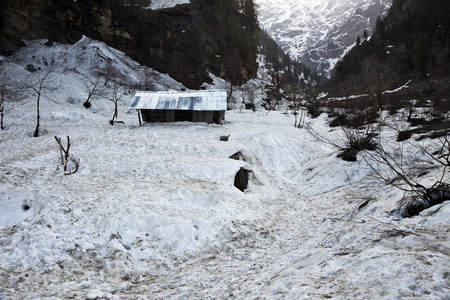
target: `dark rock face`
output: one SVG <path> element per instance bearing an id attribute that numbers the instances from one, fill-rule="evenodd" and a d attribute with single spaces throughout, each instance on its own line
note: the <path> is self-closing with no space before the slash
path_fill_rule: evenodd
<path id="1" fill-rule="evenodd" d="M 48 39 L 49 43 L 54 42 L 73 44 L 84 35 L 103 42 L 122 51 L 135 60 L 139 62 L 169 75 L 189 88 L 198 88 L 205 82 L 211 82 L 208 71 L 235 83 L 239 83 L 255 76 L 257 67 L 256 62 L 256 52 L 239 61 L 231 61 L 232 65 L 237 65 L 238 72 L 227 70 L 231 62 L 219 53 L 219 34 L 225 30 L 219 26 L 214 26 L 208 20 L 202 1 L 195 1 L 191 4 L 179 5 L 173 8 L 152 11 L 136 6 L 124 6 L 121 1 L 109 0 L 79 0 L 75 1 L 53 0 L 43 0 L 21 1 L 3 0 L 1 4 L 2 16 L 0 23 L 0 55 L 10 55 L 23 45 L 23 40 Z M 236 14 L 229 17 L 242 18 L 236 8 Z"/>
<path id="2" fill-rule="evenodd" d="M 49 0 L 21 1 L 9 1 L 5 0 L 2 4 L 1 11 L 3 20 L 0 35 L 0 53 L 4 55 L 10 55 L 23 45 L 23 40 L 29 40 L 43 38 L 64 42 L 72 42 L 80 38 L 81 34 L 76 29 L 79 24 L 80 19 L 79 10 L 74 1 L 59 5 L 55 5 Z"/>

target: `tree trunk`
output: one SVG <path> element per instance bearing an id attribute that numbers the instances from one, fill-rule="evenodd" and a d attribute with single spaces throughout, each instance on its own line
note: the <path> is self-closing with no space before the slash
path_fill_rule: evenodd
<path id="1" fill-rule="evenodd" d="M 378 101 L 380 111 L 380 115 L 381 117 L 382 105 L 382 94 L 381 87 L 380 74 L 380 70 L 377 70 L 377 74 L 378 88 Z"/>
<path id="2" fill-rule="evenodd" d="M 40 94 L 38 95 L 37 104 L 37 121 L 36 126 L 33 137 L 38 137 L 39 135 L 40 116 Z"/>

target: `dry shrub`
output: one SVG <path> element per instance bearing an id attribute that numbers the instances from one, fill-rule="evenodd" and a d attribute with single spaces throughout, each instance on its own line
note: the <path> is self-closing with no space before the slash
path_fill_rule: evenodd
<path id="1" fill-rule="evenodd" d="M 399 212 L 402 217 L 415 216 L 425 209 L 443 202 L 450 199 L 450 191 L 448 179 L 448 170 L 450 167 L 450 135 L 439 139 L 439 148 L 436 152 L 431 153 L 417 143 L 414 146 L 424 154 L 423 157 L 416 159 L 413 164 L 408 164 L 403 161 L 404 155 L 402 148 L 397 149 L 398 153 L 386 150 L 380 143 L 374 151 L 367 151 L 363 157 L 366 162 L 378 176 L 381 180 L 405 192 L 405 196 L 399 204 Z M 431 186 L 426 186 L 420 181 L 425 173 L 426 175 L 431 167 L 434 168 L 439 168 L 440 172 Z M 381 171 L 377 164 L 387 166 L 386 171 Z"/>
<path id="2" fill-rule="evenodd" d="M 377 148 L 378 142 L 376 141 L 377 133 L 376 129 L 372 126 L 368 126 L 363 129 L 359 129 L 349 128 L 343 127 L 344 137 L 344 146 L 340 150 L 339 157 L 346 161 L 352 162 L 357 161 L 357 155 L 360 151 L 367 150 L 374 150 Z"/>

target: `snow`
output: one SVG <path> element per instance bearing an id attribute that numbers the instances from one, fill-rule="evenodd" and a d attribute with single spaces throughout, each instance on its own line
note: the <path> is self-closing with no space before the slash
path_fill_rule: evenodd
<path id="1" fill-rule="evenodd" d="M 151 9 L 154 10 L 168 8 L 175 7 L 176 5 L 190 3 L 190 0 L 152 0 L 150 6 Z"/>
<path id="2" fill-rule="evenodd" d="M 28 191 L 26 192 L 14 192 L 2 193 L 0 196 L 0 211 L 2 212 L 0 215 L 0 226 L 12 225 L 20 222 L 36 214 L 39 210 L 37 191 Z"/>
<path id="3" fill-rule="evenodd" d="M 351 99 L 355 99 L 369 96 L 366 94 L 363 94 L 359 95 L 353 95 L 346 97 L 333 97 L 327 99 L 331 101 L 344 100 Z M 393 90 L 386 90 L 381 93 L 384 94 L 390 94 L 395 93 L 401 91 L 401 90 L 410 87 L 408 86 L 412 81 L 412 79 L 411 79 L 403 85 Z"/>
<path id="4" fill-rule="evenodd" d="M 338 159 L 335 148 L 316 139 L 308 130 L 295 128 L 293 115 L 279 112 L 227 111 L 224 125 L 185 122 L 138 125 L 137 115 L 127 110 L 133 94 L 127 94 L 120 103 L 119 119 L 125 123 L 112 126 L 107 122 L 113 110 L 113 103 L 97 98 L 89 110 L 81 106 L 86 96 L 81 80 L 94 74 L 96 60 L 109 55 L 119 73 L 138 82 L 140 67 L 119 52 L 95 41 L 83 39 L 85 55 L 79 56 L 80 44 L 45 46 L 33 42 L 10 60 L 16 67 L 16 77 L 25 76 L 20 67 L 32 63 L 46 71 L 46 64 L 37 64 L 44 57 L 53 64 L 62 87 L 41 101 L 41 137 L 33 138 L 36 104 L 32 96 L 22 101 L 6 103 L 5 130 L 0 132 L 0 276 L 0 299 L 223 299 L 227 298 L 302 299 L 332 298 L 337 299 L 397 299 L 419 297 L 423 299 L 445 299 L 449 297 L 450 285 L 448 281 L 450 210 L 448 201 L 422 212 L 418 217 L 396 220 L 393 211 L 403 194 L 380 181 L 362 160 L 351 164 Z M 64 175 L 54 136 L 71 137 L 71 152 L 80 162 L 79 171 L 71 175 Z M 326 138 L 339 142 L 339 133 L 329 128 L 327 115 L 307 120 L 305 125 Z M 252 170 L 255 178 L 244 193 L 234 187 L 234 176 L 241 167 Z M 166 75 L 154 72 L 154 81 L 161 87 L 176 89 L 182 86 Z M 239 151 L 246 161 L 229 159 Z M 394 135 L 392 129 L 385 127 L 383 137 Z M 231 135 L 228 142 L 218 141 L 221 135 Z M 68 95 L 76 95 L 76 101 L 67 103 Z M 22 207 L 25 202 L 31 208 L 25 212 Z M 426 175 L 432 178 L 436 169 Z M 34 59 L 24 53 L 34 53 Z"/>
<path id="5" fill-rule="evenodd" d="M 382 93 L 384 94 L 388 94 L 395 93 L 402 90 L 402 89 L 410 87 L 408 86 L 412 81 L 412 79 L 409 80 L 409 81 L 404 84 L 404 85 L 393 90 L 387 90 Z"/>

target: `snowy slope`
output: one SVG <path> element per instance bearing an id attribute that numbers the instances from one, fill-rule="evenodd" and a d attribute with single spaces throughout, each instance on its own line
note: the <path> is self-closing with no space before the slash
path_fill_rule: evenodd
<path id="1" fill-rule="evenodd" d="M 112 48 L 101 42 L 93 40 L 84 36 L 78 42 L 73 45 L 69 45 L 57 44 L 51 47 L 46 45 L 46 40 L 38 40 L 27 42 L 28 46 L 20 49 L 11 58 L 13 62 L 17 62 L 24 66 L 33 65 L 35 69 L 49 70 L 55 73 L 63 75 L 70 74 L 78 79 L 71 84 L 75 85 L 82 82 L 84 78 L 96 77 L 100 74 L 109 74 L 120 78 L 128 84 L 133 85 L 139 84 L 143 79 L 145 73 L 152 73 L 151 80 L 157 90 L 170 88 L 179 90 L 184 87 L 167 75 L 159 73 L 139 64 L 128 57 L 122 52 L 116 49 Z"/>
<path id="2" fill-rule="evenodd" d="M 6 105 L 6 130 L 0 132 L 0 208 L 6 207 L 11 210 L 0 212 L 0 287 L 0 299 L 254 299 L 316 299 L 323 298 L 346 299 L 402 298 L 445 299 L 450 293 L 448 274 L 450 266 L 448 233 L 450 226 L 450 203 L 446 202 L 410 219 L 396 219 L 392 213 L 403 194 L 378 181 L 371 169 L 362 162 L 350 163 L 337 159 L 335 148 L 319 141 L 306 130 L 294 128 L 294 115 L 277 112 L 228 111 L 223 125 L 184 122 L 139 126 L 136 113 L 127 111 L 132 94 L 126 95 L 120 103 L 119 118 L 124 124 L 108 125 L 112 104 L 98 98 L 95 110 L 87 110 L 79 102 L 67 103 L 68 90 L 82 99 L 85 93 L 78 83 L 81 75 L 90 76 L 90 59 L 80 60 L 73 71 L 71 61 L 83 47 L 72 52 L 70 46 L 42 47 L 34 43 L 13 58 L 12 75 L 18 78 L 27 75 L 20 66 L 52 57 L 62 85 L 51 97 L 42 99 L 41 108 L 43 134 L 37 138 L 30 137 L 34 129 L 36 104 L 33 97 Z M 72 139 L 71 153 L 81 162 L 78 173 L 64 176 L 54 135 Z M 136 65 L 118 52 L 94 41 L 84 40 L 84 50 L 96 49 L 105 55 L 115 55 L 113 66 L 133 78 Z M 307 125 L 328 139 L 338 139 L 337 131 L 330 131 L 325 115 L 315 119 L 307 119 Z M 242 167 L 253 171 L 254 178 L 245 194 L 234 187 L 234 175 Z M 159 74 L 156 78 L 161 87 L 176 86 L 170 78 Z M 228 157 L 239 151 L 246 161 L 233 160 Z M 382 136 L 395 135 L 391 128 L 385 127 Z M 231 135 L 228 142 L 219 142 L 220 135 Z M 434 177 L 433 168 L 424 178 Z M 23 55 L 27 52 L 36 54 L 34 58 Z M 27 210 L 22 209 L 24 204 L 32 206 Z M 428 141 L 427 147 L 433 148 L 433 142 Z"/>
<path id="3" fill-rule="evenodd" d="M 337 59 L 342 57 L 346 49 L 355 43 L 357 35 L 362 35 L 366 28 L 370 35 L 377 17 L 386 13 L 391 5 L 392 0 L 372 0 L 368 1 L 352 0 L 342 0 L 338 1 L 326 0 L 315 1 L 311 0 L 294 1 L 268 0 L 258 0 L 259 8 L 259 20 L 261 25 L 280 45 L 286 51 L 313 69 L 323 69 L 323 74 L 328 76 Z"/>

